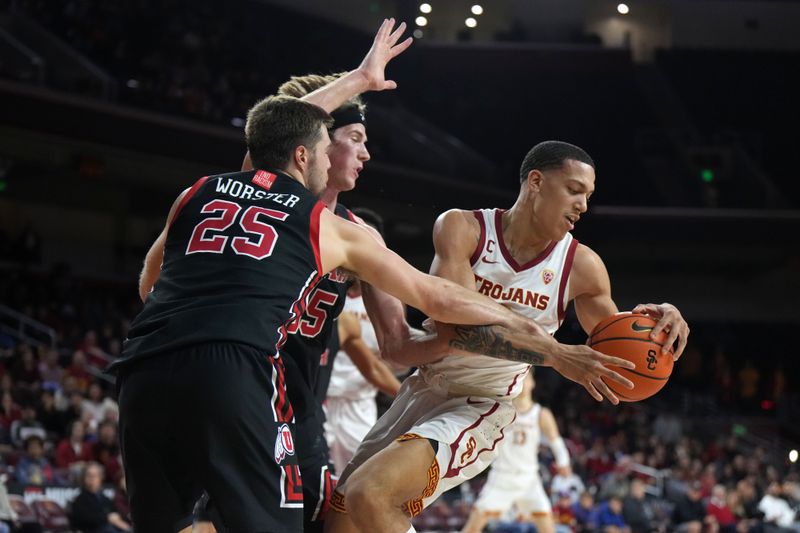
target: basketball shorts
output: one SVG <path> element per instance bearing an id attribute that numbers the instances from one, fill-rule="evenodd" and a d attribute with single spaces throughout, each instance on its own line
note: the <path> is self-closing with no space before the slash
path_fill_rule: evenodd
<path id="1" fill-rule="evenodd" d="M 303 494 L 292 430 L 293 413 L 285 392 L 282 361 L 247 346 L 230 343 L 200 345 L 138 361 L 122 368 L 118 376 L 120 419 L 120 439 L 135 530 L 151 533 L 171 533 L 191 524 L 193 506 L 203 489 L 207 491 L 227 528 L 237 532 L 294 532 L 302 529 Z"/>
<path id="2" fill-rule="evenodd" d="M 393 404 L 367 435 L 340 477 L 340 485 L 346 485 L 347 478 L 362 464 L 396 440 L 419 438 L 429 439 L 438 443 L 435 459 L 428 473 L 429 484 L 420 497 L 405 503 L 406 513 L 414 517 L 443 493 L 474 477 L 488 467 L 497 454 L 497 446 L 504 436 L 504 430 L 517 416 L 510 399 L 474 396 L 463 396 L 451 397 L 437 387 L 427 384 L 419 374 L 415 374 L 405 380 Z M 340 503 L 342 494 L 337 493 L 335 500 Z"/>
<path id="3" fill-rule="evenodd" d="M 510 472 L 494 468 L 489 471 L 487 480 L 478 498 L 475 503 L 475 507 L 483 512 L 505 514 L 514 505 L 520 518 L 527 520 L 533 516 L 551 513 L 552 508 L 538 473 L 534 472 Z"/>
<path id="4" fill-rule="evenodd" d="M 330 458 L 337 472 L 342 472 L 367 434 L 377 421 L 377 405 L 374 397 L 358 399 L 353 399 L 334 397 L 328 397 L 326 401 L 326 413 L 325 432 L 330 452 Z"/>

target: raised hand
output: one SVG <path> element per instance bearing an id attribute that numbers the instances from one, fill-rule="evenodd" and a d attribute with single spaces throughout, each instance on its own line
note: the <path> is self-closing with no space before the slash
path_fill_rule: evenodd
<path id="1" fill-rule="evenodd" d="M 368 84 L 367 90 L 378 91 L 394 89 L 398 86 L 394 80 L 385 80 L 385 68 L 389 61 L 403 52 L 412 44 L 414 38 L 410 37 L 397 44 L 407 26 L 403 22 L 394 30 L 395 18 L 390 18 L 383 21 L 375 36 L 372 46 L 356 70 L 365 77 Z"/>
<path id="2" fill-rule="evenodd" d="M 687 323 L 683 318 L 679 310 L 673 305 L 668 303 L 656 304 L 647 303 L 649 304 L 639 304 L 631 312 L 645 314 L 659 321 L 653 329 L 650 336 L 654 340 L 663 330 L 668 333 L 666 341 L 663 346 L 662 351 L 663 355 L 673 350 L 673 358 L 676 362 L 686 347 L 690 330 Z M 677 347 L 673 348 L 677 339 Z"/>
<path id="3" fill-rule="evenodd" d="M 629 389 L 633 388 L 632 382 L 605 365 L 611 365 L 631 369 L 635 369 L 635 364 L 629 361 L 600 353 L 584 345 L 560 345 L 559 350 L 554 354 L 552 367 L 565 377 L 583 386 L 596 401 L 602 401 L 604 396 L 615 405 L 619 403 L 619 399 L 601 378 L 610 379 Z"/>

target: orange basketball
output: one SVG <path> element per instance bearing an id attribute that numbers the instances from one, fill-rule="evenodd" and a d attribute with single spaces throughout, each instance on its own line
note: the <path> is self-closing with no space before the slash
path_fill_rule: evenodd
<path id="1" fill-rule="evenodd" d="M 633 402 L 645 399 L 657 393 L 667 383 L 673 368 L 672 352 L 662 355 L 661 351 L 668 335 L 662 331 L 656 339 L 651 339 L 650 334 L 657 321 L 645 315 L 627 312 L 616 314 L 600 322 L 594 329 L 589 340 L 589 346 L 605 354 L 625 359 L 636 363 L 634 371 L 614 366 L 609 367 L 634 383 L 634 389 L 628 389 L 614 381 L 604 378 L 605 382 L 621 401 Z"/>

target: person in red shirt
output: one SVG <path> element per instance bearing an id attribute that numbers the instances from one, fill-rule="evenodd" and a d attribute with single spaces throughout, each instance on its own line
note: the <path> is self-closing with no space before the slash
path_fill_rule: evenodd
<path id="1" fill-rule="evenodd" d="M 58 445 L 55 452 L 55 463 L 58 468 L 69 468 L 78 463 L 82 463 L 93 459 L 93 449 L 91 443 L 85 441 L 85 431 L 84 422 L 77 420 L 71 423 L 69 437 L 62 440 Z"/>
<path id="2" fill-rule="evenodd" d="M 706 511 L 707 515 L 713 517 L 716 522 L 719 533 L 735 533 L 736 529 L 736 518 L 732 510 L 728 504 L 727 490 L 724 486 L 718 484 L 713 487 L 710 499 L 707 504 Z"/>

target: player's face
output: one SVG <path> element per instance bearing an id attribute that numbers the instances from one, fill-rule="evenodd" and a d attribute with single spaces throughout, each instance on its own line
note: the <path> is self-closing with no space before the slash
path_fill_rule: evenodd
<path id="1" fill-rule="evenodd" d="M 306 179 L 309 190 L 314 194 L 318 195 L 325 189 L 328 179 L 328 171 L 331 165 L 328 153 L 330 146 L 330 140 L 326 128 L 321 125 L 321 134 L 320 139 L 311 151 Z"/>
<path id="2" fill-rule="evenodd" d="M 589 199 L 594 191 L 595 175 L 594 169 L 588 164 L 569 159 L 565 161 L 561 168 L 544 171 L 539 192 L 535 206 L 536 219 L 541 225 L 543 230 L 551 240 L 562 240 L 568 231 L 573 230 L 581 215 L 587 211 Z"/>
<path id="3" fill-rule="evenodd" d="M 329 154 L 331 162 L 331 167 L 328 173 L 329 177 L 328 188 L 332 188 L 339 192 L 352 190 L 356 185 L 357 180 L 365 162 L 371 158 L 366 146 L 367 138 L 365 126 L 359 123 L 343 126 L 334 130 Z"/>

